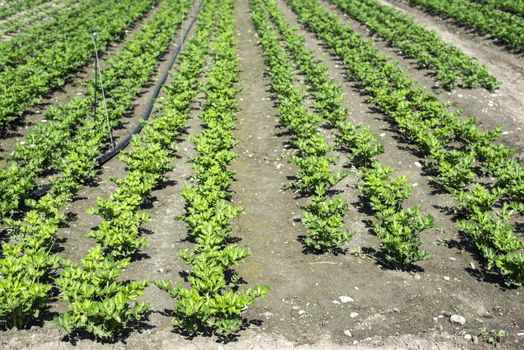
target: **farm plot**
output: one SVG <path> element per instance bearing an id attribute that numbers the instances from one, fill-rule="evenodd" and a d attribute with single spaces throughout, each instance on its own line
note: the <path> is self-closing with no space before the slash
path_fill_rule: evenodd
<path id="1" fill-rule="evenodd" d="M 434 28 L 442 24 L 417 16 L 391 0 L 213 0 L 207 1 L 159 0 L 121 45 L 104 60 L 101 72 L 104 91 L 94 77 L 84 82 L 83 96 L 64 95 L 65 103 L 49 107 L 42 123 L 30 125 L 21 137 L 3 136 L 10 153 L 1 168 L 0 211 L 2 218 L 0 265 L 0 347 L 11 348 L 239 348 L 316 348 L 321 349 L 370 348 L 521 348 L 523 343 L 524 215 L 523 122 L 517 114 L 523 103 L 504 94 L 513 90 L 518 97 L 520 83 L 507 77 L 521 74 L 522 58 L 499 47 L 502 68 L 469 36 L 461 36 L 458 47 Z M 117 158 L 99 157 L 137 130 Z M 23 57 L 11 55 L 12 70 L 27 63 Z M 148 121 L 138 121 L 151 100 L 154 104 Z M 55 30 L 42 47 L 52 51 Z M 29 106 L 18 106 L 22 121 Z M 78 6 L 105 6 L 85 1 Z M 114 141 L 109 138 L 108 126 L 114 129 Z M 487 1 L 484 6 L 502 11 Z"/>
<path id="2" fill-rule="evenodd" d="M 14 33 L 21 33 L 25 29 L 47 20 L 51 20 L 61 12 L 73 8 L 80 3 L 76 0 L 68 0 L 64 1 L 58 0 L 53 0 L 55 1 L 45 2 L 38 6 L 35 6 L 26 11 L 19 12 L 14 15 L 0 21 L 0 37 L 5 40 L 17 34 Z"/>

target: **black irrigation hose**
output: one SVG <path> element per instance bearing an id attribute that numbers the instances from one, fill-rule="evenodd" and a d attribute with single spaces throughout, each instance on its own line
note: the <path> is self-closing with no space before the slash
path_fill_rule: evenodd
<path id="1" fill-rule="evenodd" d="M 95 160 L 96 167 L 100 167 L 115 156 L 130 143 L 132 137 L 140 132 L 145 124 L 142 121 L 148 120 L 154 107 L 155 102 L 168 76 L 170 71 L 174 64 L 186 41 L 188 35 L 191 30 L 202 7 L 203 2 L 200 2 L 197 10 L 183 34 L 181 41 L 175 48 L 172 54 L 167 67 L 155 87 L 147 108 L 138 124 L 133 131 L 129 134 L 113 148 L 109 150 Z M 51 183 L 42 186 L 31 192 L 29 196 L 32 198 L 38 198 L 46 194 L 51 189 Z"/>

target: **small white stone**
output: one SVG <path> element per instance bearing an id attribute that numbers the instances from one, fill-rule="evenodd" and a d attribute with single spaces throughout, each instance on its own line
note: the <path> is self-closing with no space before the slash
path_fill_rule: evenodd
<path id="1" fill-rule="evenodd" d="M 340 302 L 345 303 L 349 302 L 353 302 L 354 301 L 351 297 L 347 296 L 340 296 L 339 298 Z"/>
<path id="2" fill-rule="evenodd" d="M 293 311 L 294 310 L 298 310 L 300 308 L 297 306 L 292 306 Z"/>
<path id="3" fill-rule="evenodd" d="M 413 164 L 416 164 L 414 165 L 420 168 L 422 168 L 422 164 L 419 162 L 417 161 Z"/>
<path id="4" fill-rule="evenodd" d="M 449 257 L 450 260 L 455 261 L 456 261 L 456 258 L 452 257 Z"/>
<path id="5" fill-rule="evenodd" d="M 457 97 L 462 98 L 463 96 L 463 95 L 459 93 L 457 96 Z"/>
<path id="6" fill-rule="evenodd" d="M 299 310 L 298 313 L 301 317 L 303 315 L 307 312 L 304 310 Z"/>
<path id="7" fill-rule="evenodd" d="M 472 269 L 476 269 L 476 267 L 474 263 L 472 262 L 470 262 L 470 266 Z"/>
<path id="8" fill-rule="evenodd" d="M 350 318 L 354 318 L 358 316 L 359 314 L 355 312 L 353 312 L 349 314 Z"/>
<path id="9" fill-rule="evenodd" d="M 517 333 L 517 336 L 524 336 L 524 332 L 520 332 L 522 333 Z"/>
<path id="10" fill-rule="evenodd" d="M 384 132 L 378 135 L 382 138 L 386 136 L 386 133 L 385 134 Z"/>
<path id="11" fill-rule="evenodd" d="M 472 336 L 470 334 L 465 334 L 464 339 L 468 340 L 469 342 L 472 338 Z"/>
<path id="12" fill-rule="evenodd" d="M 422 277 L 418 274 L 416 274 L 412 277 L 416 280 L 420 280 L 421 278 Z"/>
<path id="13" fill-rule="evenodd" d="M 466 320 L 463 316 L 457 315 L 452 315 L 450 318 L 450 322 L 458 324 L 463 325 L 465 324 Z"/>
<path id="14" fill-rule="evenodd" d="M 352 335 L 350 331 L 351 330 L 344 330 L 344 334 L 349 337 L 352 337 Z"/>
<path id="15" fill-rule="evenodd" d="M 340 302 L 336 300 L 331 301 L 335 304 L 340 304 Z"/>
<path id="16" fill-rule="evenodd" d="M 447 276 L 443 276 L 444 280 L 449 281 L 450 279 L 451 278 Z"/>
<path id="17" fill-rule="evenodd" d="M 508 131 L 504 131 L 503 133 L 502 131 L 502 135 L 507 135 L 510 133 Z"/>

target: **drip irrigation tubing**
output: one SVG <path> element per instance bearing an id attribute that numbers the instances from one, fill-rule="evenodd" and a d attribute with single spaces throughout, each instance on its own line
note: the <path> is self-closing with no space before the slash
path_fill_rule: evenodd
<path id="1" fill-rule="evenodd" d="M 147 108 L 136 127 L 122 140 L 113 148 L 112 148 L 97 158 L 95 161 L 97 167 L 101 166 L 110 160 L 115 156 L 129 144 L 133 136 L 140 133 L 144 125 L 143 122 L 148 120 L 154 107 L 157 98 L 168 77 L 169 73 L 182 49 L 203 5 L 203 1 L 201 1 L 189 24 L 183 33 L 179 44 L 175 48 L 172 53 L 167 67 L 156 85 L 148 104 Z M 30 193 L 29 197 L 34 198 L 38 198 L 46 194 L 51 189 L 51 183 L 42 186 Z"/>

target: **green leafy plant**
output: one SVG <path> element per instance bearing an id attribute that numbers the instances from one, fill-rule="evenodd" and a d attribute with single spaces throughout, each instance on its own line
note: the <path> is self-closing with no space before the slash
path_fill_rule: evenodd
<path id="1" fill-rule="evenodd" d="M 385 168 L 376 163 L 373 168 L 363 171 L 364 183 L 359 185 L 359 189 L 369 198 L 372 209 L 376 212 L 377 217 L 382 220 L 392 215 L 400 210 L 402 201 L 410 196 L 412 192 L 410 188 L 406 186 L 407 182 L 407 178 L 402 176 L 392 180 L 389 177 L 393 170 L 390 168 Z"/>
<path id="2" fill-rule="evenodd" d="M 475 30 L 482 34 L 488 34 L 502 42 L 516 48 L 520 49 L 524 48 L 524 38 L 518 33 L 522 32 L 524 25 L 518 18 L 508 13 L 499 10 L 491 6 L 487 6 L 464 0 L 454 0 L 450 1 L 438 0 L 409 0 L 412 4 L 443 17 L 452 19 L 459 24 L 466 26 Z"/>
<path id="3" fill-rule="evenodd" d="M 262 285 L 239 292 L 228 290 L 222 292 L 210 294 L 201 294 L 196 288 L 188 289 L 180 285 L 173 288 L 169 282 L 163 281 L 157 284 L 160 288 L 169 292 L 172 296 L 178 300 L 175 309 L 175 316 L 173 320 L 173 324 L 189 334 L 201 333 L 208 334 L 214 332 L 219 335 L 223 336 L 227 336 L 240 330 L 243 324 L 243 321 L 241 316 L 246 307 L 254 303 L 255 299 L 266 295 L 270 289 L 266 286 Z M 206 270 L 213 270 L 213 267 L 206 266 Z"/>
<path id="4" fill-rule="evenodd" d="M 80 265 L 68 261 L 56 283 L 60 291 L 60 298 L 69 304 L 69 311 L 56 317 L 55 321 L 58 326 L 62 327 L 69 333 L 81 330 L 92 334 L 96 337 L 102 339 L 111 339 L 116 337 L 131 323 L 142 319 L 149 306 L 145 303 L 137 301 L 149 283 L 149 281 L 139 281 L 122 282 L 116 280 L 121 276 L 123 269 L 129 265 L 129 259 L 115 260 L 111 257 L 105 257 L 101 246 L 96 245 L 82 260 Z"/>
<path id="5" fill-rule="evenodd" d="M 308 230 L 304 243 L 309 248 L 315 251 L 322 251 L 336 250 L 345 242 L 349 240 L 354 233 L 344 229 L 344 218 L 348 209 L 348 202 L 341 198 L 328 199 L 323 195 L 316 195 L 312 197 L 312 202 L 306 206 L 303 207 L 304 211 L 302 222 Z"/>
<path id="6" fill-rule="evenodd" d="M 488 330 L 488 328 L 484 327 L 480 329 L 479 337 L 480 337 L 485 340 L 488 344 L 494 345 L 498 344 L 502 342 L 503 338 L 507 336 L 506 332 L 503 330 Z"/>
<path id="7" fill-rule="evenodd" d="M 396 265 L 403 266 L 421 260 L 429 259 L 432 256 L 421 248 L 420 232 L 434 227 L 434 220 L 430 215 L 425 216 L 421 215 L 420 208 L 416 207 L 405 210 L 399 211 L 382 220 L 373 223 L 373 228 L 377 235 L 381 240 L 381 245 L 385 255 L 386 259 Z"/>
<path id="8" fill-rule="evenodd" d="M 23 252 L 25 248 L 23 244 L 13 245 L 2 245 L 4 257 L 0 261 L 0 328 L 24 328 L 28 326 L 33 319 L 38 318 L 41 312 L 47 304 L 49 297 L 49 293 L 52 287 L 45 279 L 46 275 L 53 269 L 57 267 L 58 257 L 48 253 L 45 249 L 29 250 Z"/>

